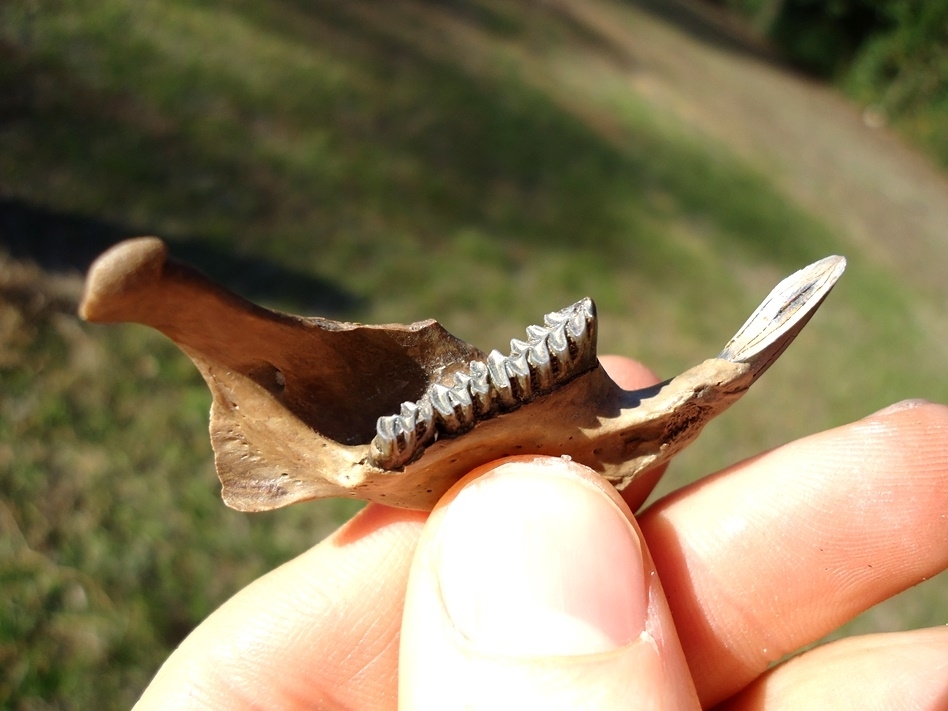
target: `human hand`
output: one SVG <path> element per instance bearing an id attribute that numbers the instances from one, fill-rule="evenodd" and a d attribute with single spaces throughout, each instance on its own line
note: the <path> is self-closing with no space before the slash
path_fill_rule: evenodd
<path id="1" fill-rule="evenodd" d="M 851 638 L 816 649 L 767 671 L 772 662 L 820 638 L 864 609 L 948 568 L 948 407 L 909 402 L 840 428 L 809 437 L 718 472 L 650 506 L 636 521 L 616 491 L 585 467 L 556 458 L 505 460 L 470 474 L 428 514 L 370 505 L 327 540 L 242 590 L 199 626 L 169 659 L 135 708 L 518 709 L 700 708 L 719 704 L 732 709 L 820 708 L 944 708 L 948 700 L 948 628 Z M 629 360 L 602 358 L 612 377 L 627 389 L 651 384 L 649 373 Z M 658 479 L 653 473 L 625 495 L 636 507 Z"/>

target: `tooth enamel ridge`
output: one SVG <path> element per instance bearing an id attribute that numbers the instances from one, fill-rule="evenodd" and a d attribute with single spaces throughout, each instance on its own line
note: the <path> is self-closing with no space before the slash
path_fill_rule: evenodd
<path id="1" fill-rule="evenodd" d="M 567 308 L 544 315 L 544 326 L 532 325 L 526 329 L 527 340 L 511 339 L 511 353 L 507 357 L 494 349 L 484 361 L 472 361 L 466 371 L 454 373 L 454 384 L 449 387 L 439 383 L 431 384 L 419 401 L 402 403 L 399 414 L 380 417 L 370 451 L 371 463 L 383 469 L 397 469 L 415 459 L 438 437 L 458 435 L 476 426 L 477 422 L 514 409 L 553 390 L 596 366 L 597 321 L 594 302 L 586 298 Z"/>
<path id="2" fill-rule="evenodd" d="M 529 401 L 533 398 L 534 391 L 532 386 L 531 371 L 527 361 L 527 357 L 525 352 L 512 353 L 505 361 L 506 370 L 509 377 L 509 381 L 513 388 L 514 396 L 518 404 Z"/>
<path id="3" fill-rule="evenodd" d="M 471 394 L 476 416 L 481 417 L 489 415 L 494 408 L 494 391 L 491 383 L 487 364 L 479 361 L 472 361 L 470 364 L 469 373 L 457 373 L 454 378 L 458 386 L 467 387 Z"/>
<path id="4" fill-rule="evenodd" d="M 506 365 L 507 357 L 503 356 L 499 351 L 493 350 L 488 356 L 487 364 L 488 380 L 493 393 L 500 408 L 505 409 L 512 409 L 516 407 L 517 403 Z"/>

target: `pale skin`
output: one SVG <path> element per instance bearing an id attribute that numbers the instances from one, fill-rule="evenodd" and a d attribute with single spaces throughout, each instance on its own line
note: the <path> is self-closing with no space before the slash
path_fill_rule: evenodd
<path id="1" fill-rule="evenodd" d="M 868 607 L 948 568 L 948 406 L 911 401 L 733 465 L 673 494 L 633 517 L 627 504 L 643 500 L 660 473 L 638 479 L 622 496 L 590 470 L 559 458 L 501 460 L 474 471 L 452 489 L 431 514 L 370 505 L 328 539 L 243 589 L 201 624 L 166 662 L 136 709 L 350 709 L 363 711 L 441 709 L 806 709 L 948 709 L 948 627 L 851 638 L 809 652 L 768 670 L 773 662 L 813 642 Z M 647 368 L 626 359 L 603 357 L 603 364 L 616 382 L 629 390 L 655 382 Z"/>

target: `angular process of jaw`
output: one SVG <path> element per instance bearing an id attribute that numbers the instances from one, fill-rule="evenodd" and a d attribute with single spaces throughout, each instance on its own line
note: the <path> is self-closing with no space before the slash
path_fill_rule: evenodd
<path id="1" fill-rule="evenodd" d="M 543 325 L 527 327 L 526 340 L 512 340 L 510 354 L 485 353 L 455 337 L 431 319 L 406 325 L 365 325 L 289 315 L 259 307 L 223 289 L 192 268 L 168 257 L 165 243 L 149 236 L 120 243 L 101 256 L 90 270 L 80 315 L 92 322 L 139 322 L 164 332 L 195 362 L 213 394 L 209 431 L 226 504 L 244 511 L 267 510 L 314 498 L 350 497 L 415 509 L 430 509 L 453 483 L 478 465 L 512 454 L 566 455 L 598 472 L 621 490 L 643 473 L 663 463 L 694 440 L 706 423 L 738 399 L 794 339 L 845 270 L 845 258 L 832 255 L 804 268 L 778 284 L 719 355 L 663 383 L 637 391 L 624 391 L 607 376 L 597 360 L 597 315 L 590 298 L 544 316 Z"/>

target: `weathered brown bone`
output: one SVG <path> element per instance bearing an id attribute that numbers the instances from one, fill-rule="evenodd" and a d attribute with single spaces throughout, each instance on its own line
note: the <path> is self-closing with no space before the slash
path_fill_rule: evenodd
<path id="1" fill-rule="evenodd" d="M 719 355 L 658 386 L 629 392 L 616 385 L 597 363 L 595 307 L 589 298 L 546 316 L 544 326 L 528 327 L 526 341 L 513 340 L 511 355 L 486 354 L 451 335 L 435 321 L 375 326 L 288 315 L 261 308 L 219 287 L 191 267 L 168 258 L 166 245 L 155 237 L 123 241 L 100 257 L 90 271 L 80 315 L 94 322 L 134 321 L 152 326 L 173 339 L 198 367 L 214 395 L 209 428 L 226 504 L 244 511 L 267 510 L 314 498 L 344 496 L 428 510 L 453 483 L 477 465 L 510 454 L 567 455 L 599 472 L 621 490 L 645 471 L 663 463 L 695 439 L 705 424 L 737 400 L 795 338 L 846 268 L 843 257 L 827 257 L 785 279 L 771 293 Z"/>

